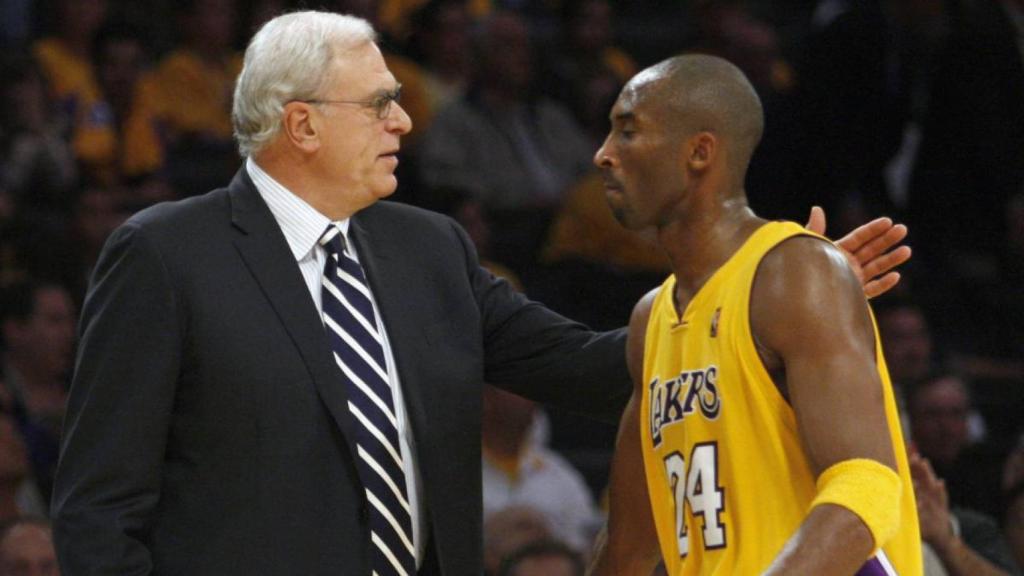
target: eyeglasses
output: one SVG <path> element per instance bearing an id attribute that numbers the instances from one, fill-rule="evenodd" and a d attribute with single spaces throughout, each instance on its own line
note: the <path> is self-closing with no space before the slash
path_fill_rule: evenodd
<path id="1" fill-rule="evenodd" d="M 395 89 L 384 92 L 368 100 L 357 101 L 335 100 L 317 99 L 297 100 L 295 101 L 311 104 L 337 104 L 358 105 L 367 108 L 372 108 L 375 114 L 378 119 L 384 119 L 388 117 L 390 113 L 392 103 L 399 102 L 401 97 L 402 86 L 399 84 Z"/>

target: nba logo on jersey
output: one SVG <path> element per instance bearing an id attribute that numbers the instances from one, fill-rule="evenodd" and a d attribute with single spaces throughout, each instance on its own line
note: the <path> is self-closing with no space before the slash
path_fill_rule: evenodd
<path id="1" fill-rule="evenodd" d="M 718 334 L 718 329 L 721 312 L 722 307 L 717 307 L 712 317 L 710 328 L 710 338 L 716 338 Z"/>

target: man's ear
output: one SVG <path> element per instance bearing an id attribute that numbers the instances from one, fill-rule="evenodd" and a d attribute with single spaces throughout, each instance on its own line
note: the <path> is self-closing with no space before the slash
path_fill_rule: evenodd
<path id="1" fill-rule="evenodd" d="M 685 161 L 688 168 L 693 171 L 702 172 L 708 169 L 714 160 L 718 150 L 718 141 L 714 134 L 706 131 L 701 131 L 692 136 L 687 143 Z"/>
<path id="2" fill-rule="evenodd" d="M 312 112 L 312 105 L 302 102 L 290 102 L 284 106 L 283 115 L 283 124 L 282 128 L 289 142 L 301 151 L 312 153 L 319 149 L 320 143 L 318 128 L 319 117 Z"/>

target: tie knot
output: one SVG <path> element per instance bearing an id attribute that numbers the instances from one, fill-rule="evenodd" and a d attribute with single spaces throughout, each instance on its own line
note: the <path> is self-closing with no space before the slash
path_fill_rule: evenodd
<path id="1" fill-rule="evenodd" d="M 338 227 L 331 223 L 317 242 L 324 248 L 328 255 L 336 255 L 340 257 L 346 251 L 346 243 L 344 235 Z"/>

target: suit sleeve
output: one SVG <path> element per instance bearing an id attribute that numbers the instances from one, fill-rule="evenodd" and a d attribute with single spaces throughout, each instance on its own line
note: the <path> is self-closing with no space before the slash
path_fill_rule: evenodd
<path id="1" fill-rule="evenodd" d="M 483 329 L 485 364 L 485 378 L 487 382 L 536 401 L 556 406 L 612 423 L 617 422 L 632 392 L 626 361 L 625 345 L 626 335 L 625 329 L 599 333 L 561 316 L 515 291 L 506 281 L 498 279 L 479 266 L 475 250 L 463 229 L 452 225 L 462 245 L 473 292 L 480 310 Z"/>
<path id="2" fill-rule="evenodd" d="M 150 553 L 146 544 L 160 496 L 161 470 L 182 354 L 183 326 L 180 303 L 160 255 L 141 227 L 128 223 L 113 233 L 99 259 L 83 309 L 80 342 L 68 405 L 53 498 L 54 538 L 62 573 L 67 576 L 90 575 L 148 575 L 152 568 Z"/>

